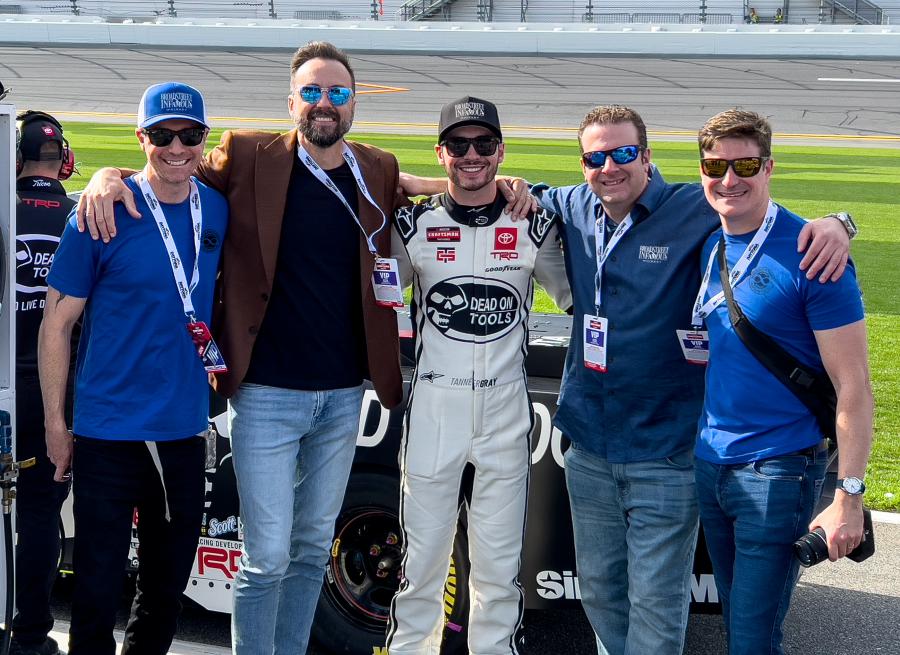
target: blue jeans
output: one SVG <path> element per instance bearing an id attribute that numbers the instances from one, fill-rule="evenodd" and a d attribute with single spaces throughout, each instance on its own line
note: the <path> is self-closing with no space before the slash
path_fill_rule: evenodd
<path id="1" fill-rule="evenodd" d="M 821 491 L 827 460 L 827 451 L 821 450 L 815 455 L 793 454 L 737 465 L 717 465 L 698 459 L 696 463 L 696 478 L 702 523 L 727 630 L 730 655 L 782 655 L 782 626 L 798 576 L 798 562 L 793 554 L 792 543 L 806 532 Z"/>
<path id="2" fill-rule="evenodd" d="M 232 624 L 233 650 L 237 655 L 302 655 L 306 650 L 332 539 L 335 520 L 341 506 L 355 451 L 363 387 L 324 391 L 300 391 L 245 383 L 229 402 L 229 425 L 244 534 L 244 551 L 236 578 Z"/>
<path id="3" fill-rule="evenodd" d="M 627 463 L 610 463 L 573 444 L 565 455 L 566 477 L 572 515 L 578 576 L 583 607 L 596 634 L 600 655 L 676 655 L 682 652 L 691 592 L 690 581 L 698 528 L 697 500 L 693 479 L 693 456 L 690 450 L 664 459 Z"/>

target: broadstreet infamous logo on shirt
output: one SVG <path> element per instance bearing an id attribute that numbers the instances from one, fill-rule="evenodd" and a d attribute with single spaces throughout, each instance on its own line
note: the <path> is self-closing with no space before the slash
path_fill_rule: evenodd
<path id="1" fill-rule="evenodd" d="M 497 340 L 509 333 L 518 323 L 522 302 L 518 291 L 512 286 L 500 280 L 479 277 L 457 276 L 437 283 L 428 290 L 425 301 L 427 318 L 447 338 L 463 342 L 484 343 Z"/>

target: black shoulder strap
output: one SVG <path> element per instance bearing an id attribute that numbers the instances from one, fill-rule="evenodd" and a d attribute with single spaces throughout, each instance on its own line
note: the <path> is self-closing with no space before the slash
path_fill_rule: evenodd
<path id="1" fill-rule="evenodd" d="M 757 329 L 743 313 L 739 305 L 735 302 L 730 284 L 725 249 L 724 237 L 720 237 L 717 255 L 721 284 L 727 303 L 730 320 L 734 330 L 751 354 L 803 403 L 816 418 L 824 436 L 835 440 L 836 400 L 836 392 L 827 373 L 821 373 L 802 363 L 784 349 L 768 335 Z"/>

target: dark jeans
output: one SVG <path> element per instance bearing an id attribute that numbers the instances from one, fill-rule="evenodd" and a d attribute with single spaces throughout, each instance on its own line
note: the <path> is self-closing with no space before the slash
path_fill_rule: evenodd
<path id="1" fill-rule="evenodd" d="M 827 462 L 827 450 L 814 450 L 813 452 L 799 452 L 737 465 L 717 465 L 697 458 L 695 471 L 702 523 L 727 631 L 730 655 L 783 655 L 783 624 L 797 579 L 799 564 L 793 554 L 792 543 L 807 531 L 820 495 Z"/>
<path id="2" fill-rule="evenodd" d="M 37 461 L 35 466 L 21 470 L 17 483 L 16 515 L 17 531 L 15 578 L 15 600 L 17 612 L 13 620 L 13 631 L 16 641 L 23 645 L 37 645 L 44 641 L 53 626 L 53 618 L 49 609 L 50 596 L 57 573 L 60 548 L 59 516 L 62 505 L 69 492 L 69 484 L 53 481 L 54 467 L 46 456 L 42 402 L 38 379 L 17 378 L 16 409 L 16 458 L 20 461 L 35 457 Z"/>
<path id="3" fill-rule="evenodd" d="M 204 439 L 197 437 L 156 443 L 165 483 L 165 489 L 146 442 L 108 441 L 76 436 L 73 465 L 75 540 L 74 562 L 75 580 L 69 650 L 70 655 L 114 655 L 116 646 L 113 636 L 117 608 L 121 598 L 130 544 L 133 508 L 138 511 L 139 564 L 136 594 L 127 626 L 122 655 L 164 655 L 171 644 L 181 606 L 180 597 L 188 581 L 196 550 L 203 510 L 205 450 Z M 171 519 L 166 521 L 166 505 Z"/>

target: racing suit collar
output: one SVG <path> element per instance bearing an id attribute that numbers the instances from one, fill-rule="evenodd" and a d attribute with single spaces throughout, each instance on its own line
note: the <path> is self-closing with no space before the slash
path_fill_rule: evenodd
<path id="1" fill-rule="evenodd" d="M 17 192 L 30 191 L 36 191 L 61 195 L 67 195 L 63 186 L 57 179 L 41 176 L 28 176 L 19 178 L 16 180 L 16 188 Z"/>
<path id="2" fill-rule="evenodd" d="M 458 204 L 452 198 L 449 193 L 445 192 L 438 197 L 438 204 L 443 206 L 452 219 L 459 224 L 471 227 L 481 227 L 493 224 L 499 219 L 507 203 L 502 194 L 498 193 L 492 204 L 475 207 Z"/>

